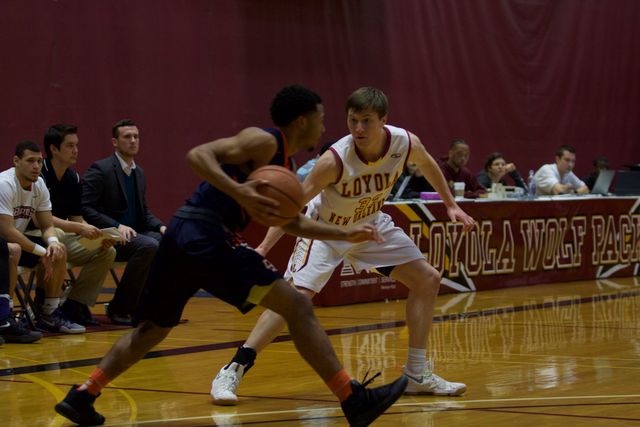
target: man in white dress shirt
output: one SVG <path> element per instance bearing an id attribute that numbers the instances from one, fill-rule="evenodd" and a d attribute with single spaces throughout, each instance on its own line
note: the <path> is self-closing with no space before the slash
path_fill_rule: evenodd
<path id="1" fill-rule="evenodd" d="M 575 165 L 576 159 L 575 149 L 571 146 L 567 145 L 563 145 L 556 151 L 554 163 L 544 165 L 535 173 L 536 195 L 547 195 L 570 194 L 574 193 L 581 194 L 590 193 L 587 185 L 575 175 L 572 171 Z"/>

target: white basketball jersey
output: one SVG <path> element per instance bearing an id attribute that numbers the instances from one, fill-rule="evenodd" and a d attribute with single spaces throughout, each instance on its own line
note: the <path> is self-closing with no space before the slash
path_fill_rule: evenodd
<path id="1" fill-rule="evenodd" d="M 327 223 L 348 227 L 373 220 L 382 207 L 390 192 L 395 182 L 402 173 L 410 151 L 409 133 L 405 130 L 387 124 L 384 128 L 387 135 L 382 157 L 375 162 L 367 163 L 359 154 L 351 135 L 346 136 L 334 144 L 330 148 L 336 159 L 340 173 L 337 183 L 324 188 L 308 205 L 307 215 Z"/>

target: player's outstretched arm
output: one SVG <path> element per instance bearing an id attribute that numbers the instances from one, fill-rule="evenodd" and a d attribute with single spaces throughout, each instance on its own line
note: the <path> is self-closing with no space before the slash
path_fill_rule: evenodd
<path id="1" fill-rule="evenodd" d="M 267 254 L 280 239 L 285 233 L 281 227 L 269 227 L 269 228 L 262 242 L 254 249 L 263 256 L 266 256 Z"/>
<path id="2" fill-rule="evenodd" d="M 439 194 L 446 206 L 452 206 L 456 204 L 446 181 L 437 163 L 427 151 L 424 146 L 416 135 L 410 133 L 411 147 L 411 151 L 408 159 L 408 163 L 414 163 L 433 187 Z"/>
<path id="3" fill-rule="evenodd" d="M 334 155 L 330 152 L 325 152 L 318 160 L 313 168 L 302 184 L 303 190 L 303 202 L 305 205 L 326 187 L 337 180 L 337 167 Z M 270 227 L 263 240 L 255 250 L 263 256 L 265 256 L 286 232 L 280 227 Z M 294 233 L 286 231 L 290 234 L 299 235 Z"/>
<path id="4" fill-rule="evenodd" d="M 306 238 L 322 240 L 341 240 L 348 241 L 355 243 L 366 241 L 374 241 L 382 244 L 384 240 L 375 227 L 369 224 L 365 224 L 347 229 L 333 225 L 325 224 L 310 219 L 300 214 L 298 218 L 292 222 L 282 227 L 283 230 L 289 234 Z"/>
<path id="5" fill-rule="evenodd" d="M 449 218 L 454 222 L 459 221 L 463 223 L 465 230 L 469 230 L 475 226 L 475 220 L 460 208 L 455 201 L 439 166 L 433 158 L 427 151 L 417 136 L 410 133 L 411 146 L 411 150 L 408 162 L 415 163 L 425 177 L 434 188 L 438 192 L 446 207 Z"/>

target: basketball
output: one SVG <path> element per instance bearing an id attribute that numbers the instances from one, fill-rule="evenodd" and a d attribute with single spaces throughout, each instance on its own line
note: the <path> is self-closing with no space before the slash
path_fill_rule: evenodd
<path id="1" fill-rule="evenodd" d="M 303 206 L 303 192 L 302 187 L 296 175 L 292 172 L 284 167 L 272 165 L 266 165 L 255 170 L 248 176 L 248 180 L 263 180 L 268 182 L 267 184 L 258 186 L 257 191 L 262 195 L 277 200 L 280 204 L 278 208 L 278 213 L 273 219 L 263 225 L 274 226 L 281 226 L 289 223 L 297 217 Z"/>

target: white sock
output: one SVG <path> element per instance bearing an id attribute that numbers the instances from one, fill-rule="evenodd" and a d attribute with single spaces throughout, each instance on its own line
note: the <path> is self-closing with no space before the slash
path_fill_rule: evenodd
<path id="1" fill-rule="evenodd" d="M 407 362 L 405 366 L 407 372 L 411 375 L 419 376 L 423 374 L 426 366 L 426 349 L 421 349 L 409 347 L 408 354 Z"/>
<path id="2" fill-rule="evenodd" d="M 53 313 L 58 307 L 60 303 L 60 298 L 58 297 L 56 298 L 45 298 L 41 308 L 45 315 L 49 315 Z"/>

